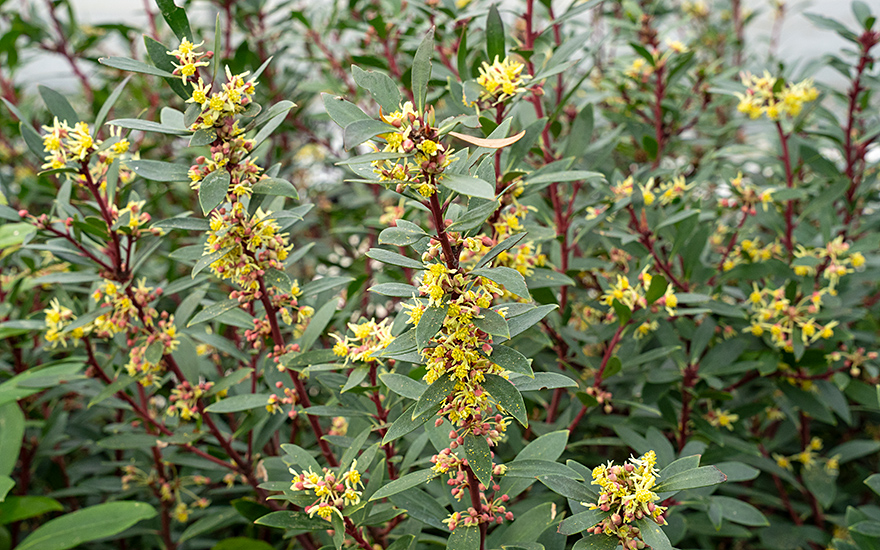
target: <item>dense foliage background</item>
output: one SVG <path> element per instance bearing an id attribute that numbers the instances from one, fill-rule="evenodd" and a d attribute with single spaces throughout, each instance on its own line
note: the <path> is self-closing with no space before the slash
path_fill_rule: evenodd
<path id="1" fill-rule="evenodd" d="M 858 27 L 811 15 L 813 25 L 843 37 L 847 48 L 811 63 L 788 67 L 763 46 L 745 43 L 746 29 L 756 18 L 784 18 L 784 3 L 751 13 L 738 1 L 516 1 L 496 6 L 480 0 L 306 2 L 210 1 L 148 4 L 149 28 L 80 25 L 68 1 L 0 2 L 0 415 L 0 549 L 139 548 L 238 550 L 282 548 L 584 548 L 803 548 L 868 549 L 880 547 L 878 331 L 878 72 L 875 60 L 880 31 L 870 5 L 851 4 Z M 46 53 L 66 62 L 78 81 L 74 93 L 37 86 L 20 67 Z M 840 73 L 842 86 L 827 88 L 809 78 L 823 66 Z"/>

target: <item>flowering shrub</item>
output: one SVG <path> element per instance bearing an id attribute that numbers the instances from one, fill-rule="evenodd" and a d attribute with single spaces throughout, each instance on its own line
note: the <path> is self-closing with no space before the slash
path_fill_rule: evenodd
<path id="1" fill-rule="evenodd" d="M 202 2 L 220 14 L 211 26 L 198 11 L 157 0 L 140 58 L 118 56 L 120 38 L 138 56 L 134 30 L 124 25 L 82 26 L 66 1 L 48 3 L 46 14 L 0 6 L 0 89 L 6 109 L 0 119 L 0 298 L 0 549 L 63 550 L 71 548 L 252 549 L 547 549 L 796 548 L 871 549 L 880 544 L 878 394 L 878 191 L 876 19 L 865 2 L 852 3 L 857 28 L 811 14 L 812 23 L 849 41 L 848 48 L 824 61 L 846 80 L 831 86 L 776 59 L 748 46 L 744 28 L 758 17 L 736 2 L 517 2 L 501 7 L 475 1 L 267 7 L 259 2 Z M 22 85 L 24 51 L 45 50 L 69 63 L 82 95 Z"/>

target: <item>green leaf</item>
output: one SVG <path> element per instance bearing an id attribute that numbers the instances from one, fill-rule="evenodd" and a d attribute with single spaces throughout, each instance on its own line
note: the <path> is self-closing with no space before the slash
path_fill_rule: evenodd
<path id="1" fill-rule="evenodd" d="M 209 220 L 189 217 L 177 217 L 157 221 L 150 227 L 159 228 L 165 230 L 169 230 L 178 229 L 190 231 L 208 231 L 210 228 Z"/>
<path id="2" fill-rule="evenodd" d="M 366 256 L 386 264 L 420 270 L 425 269 L 425 266 L 420 261 L 412 259 L 397 253 L 377 248 L 372 248 L 366 252 Z"/>
<path id="3" fill-rule="evenodd" d="M 420 114 L 424 112 L 427 95 L 428 84 L 431 76 L 432 68 L 432 64 L 431 60 L 434 52 L 434 29 L 432 28 L 426 35 L 416 52 L 413 60 L 411 84 L 411 88 L 415 99 L 417 112 Z"/>
<path id="4" fill-rule="evenodd" d="M 534 379 L 534 373 L 531 367 L 532 360 L 527 358 L 515 349 L 505 346 L 499 344 L 495 344 L 489 357 L 490 361 L 495 364 L 504 369 L 514 373 L 523 374 Z"/>
<path id="5" fill-rule="evenodd" d="M 433 419 L 439 407 L 439 403 L 436 406 L 429 409 L 415 418 L 412 417 L 411 412 L 416 407 L 414 405 L 403 411 L 400 417 L 391 425 L 383 439 L 382 444 L 385 445 L 408 434 L 417 429 L 430 419 Z"/>
<path id="6" fill-rule="evenodd" d="M 347 151 L 360 144 L 380 134 L 392 133 L 396 131 L 394 127 L 384 122 L 372 119 L 365 119 L 352 122 L 346 126 L 343 131 L 343 139 L 344 149 Z"/>
<path id="7" fill-rule="evenodd" d="M 286 443 L 281 445 L 282 449 L 291 460 L 285 460 L 285 463 L 295 465 L 301 470 L 306 470 L 310 469 L 314 472 L 320 472 L 321 468 L 317 461 L 312 456 L 309 452 L 296 445 Z"/>
<path id="8" fill-rule="evenodd" d="M 803 482 L 806 487 L 815 497 L 823 509 L 828 509 L 833 503 L 837 495 L 837 472 L 831 473 L 823 467 L 804 468 L 802 474 Z"/>
<path id="9" fill-rule="evenodd" d="M 311 319 L 299 342 L 302 350 L 307 351 L 312 347 L 332 319 L 337 310 L 335 300 L 330 300 L 321 306 Z"/>
<path id="10" fill-rule="evenodd" d="M 12 523 L 31 518 L 55 511 L 63 511 L 64 507 L 56 500 L 48 497 L 40 496 L 25 496 L 21 497 L 10 497 L 0 502 L 0 525 Z"/>
<path id="11" fill-rule="evenodd" d="M 635 522 L 640 530 L 644 542 L 650 546 L 654 550 L 674 550 L 662 528 L 654 521 L 646 519 L 642 519 Z"/>
<path id="12" fill-rule="evenodd" d="M 508 412 L 524 427 L 528 427 L 528 420 L 527 413 L 521 393 L 512 383 L 497 375 L 486 374 L 484 382 L 482 384 L 484 388 L 496 402 L 499 405 Z"/>
<path id="13" fill-rule="evenodd" d="M 287 273 L 276 269 L 271 268 L 266 270 L 264 277 L 265 282 L 270 285 L 281 290 L 285 293 L 289 293 L 292 289 L 293 282 Z"/>
<path id="14" fill-rule="evenodd" d="M 499 205 L 497 199 L 472 208 L 462 215 L 450 225 L 447 229 L 449 231 L 463 232 L 478 228 L 495 212 Z"/>
<path id="15" fill-rule="evenodd" d="M 100 447 L 108 449 L 130 450 L 137 449 L 149 449 L 157 444 L 158 437 L 153 435 L 142 433 L 128 433 L 111 436 L 100 440 L 95 443 Z"/>
<path id="16" fill-rule="evenodd" d="M 282 124 L 287 117 L 289 110 L 297 105 L 289 101 L 283 101 L 273 106 L 266 112 L 261 114 L 259 118 L 255 121 L 256 126 L 264 123 L 264 117 L 268 118 L 265 123 L 259 131 L 253 138 L 255 147 L 259 145 L 271 136 L 274 131 Z"/>
<path id="17" fill-rule="evenodd" d="M 195 278 L 197 274 L 216 261 L 222 258 L 234 248 L 230 246 L 213 252 L 209 254 L 204 254 L 199 256 L 191 272 L 191 277 Z M 194 245 L 196 246 L 186 248 L 195 248 L 194 253 L 203 252 L 202 246 Z M 182 259 L 174 256 L 174 252 L 169 256 L 175 259 Z"/>
<path id="18" fill-rule="evenodd" d="M 253 523 L 264 526 L 289 530 L 305 530 L 309 531 L 320 530 L 327 530 L 328 524 L 326 521 L 317 517 L 310 517 L 306 512 L 286 511 L 276 511 L 261 517 Z"/>
<path id="19" fill-rule="evenodd" d="M 766 526 L 770 525 L 766 517 L 756 508 L 750 504 L 739 499 L 722 496 L 714 496 L 710 499 L 721 508 L 722 517 L 730 521 L 744 525 L 753 526 Z"/>
<path id="20" fill-rule="evenodd" d="M 127 166 L 139 176 L 151 181 L 162 182 L 189 182 L 190 178 L 188 174 L 189 170 L 188 166 L 167 162 L 151 160 L 134 160 L 126 162 Z"/>
<path id="21" fill-rule="evenodd" d="M 710 486 L 724 482 L 728 478 L 719 470 L 713 466 L 705 466 L 686 471 L 676 474 L 665 480 L 661 480 L 654 490 L 656 493 L 677 491 Z"/>
<path id="22" fill-rule="evenodd" d="M 506 319 L 494 310 L 487 308 L 481 308 L 480 314 L 472 319 L 473 324 L 478 328 L 491 335 L 500 336 L 506 338 L 510 338 L 510 330 Z"/>
<path id="23" fill-rule="evenodd" d="M 491 200 L 495 200 L 495 189 L 492 184 L 481 179 L 471 176 L 450 173 L 446 173 L 441 176 L 439 181 L 441 185 L 455 192 L 468 196 Z"/>
<path id="24" fill-rule="evenodd" d="M 559 307 L 555 304 L 549 304 L 536 307 L 529 310 L 524 313 L 514 316 L 508 319 L 508 324 L 510 331 L 510 338 L 515 337 L 538 323 L 551 312 Z"/>
<path id="25" fill-rule="evenodd" d="M 217 169 L 210 173 L 201 180 L 198 191 L 200 205 L 205 216 L 214 209 L 222 204 L 226 199 L 231 179 L 230 173 L 223 169 Z"/>
<path id="26" fill-rule="evenodd" d="M 61 121 L 65 121 L 71 126 L 82 120 L 64 96 L 56 91 L 43 85 L 39 85 L 38 90 L 43 100 L 51 114 L 56 117 Z"/>
<path id="27" fill-rule="evenodd" d="M 423 484 L 438 476 L 438 473 L 429 468 L 429 469 L 419 471 L 408 474 L 390 482 L 380 488 L 370 499 L 370 501 L 379 500 Z"/>
<path id="28" fill-rule="evenodd" d="M 477 269 L 471 272 L 472 275 L 476 275 L 487 278 L 504 287 L 504 289 L 519 297 L 527 300 L 531 299 L 526 282 L 521 273 L 514 269 L 507 267 L 497 267 L 493 268 L 487 268 Z"/>
<path id="29" fill-rule="evenodd" d="M 134 59 L 123 57 L 108 57 L 104 58 L 99 58 L 98 62 L 106 66 L 126 71 L 168 78 L 175 78 L 174 75 L 167 71 L 155 67 Z"/>
<path id="30" fill-rule="evenodd" d="M 192 135 L 189 142 L 189 147 L 202 147 L 213 143 L 217 138 L 217 133 L 215 129 L 211 128 L 198 128 Z M 186 124 L 186 120 L 185 123 L 188 127 L 192 124 Z"/>
<path id="31" fill-rule="evenodd" d="M 680 212 L 664 218 L 654 229 L 655 232 L 665 227 L 676 224 L 691 217 L 700 215 L 700 211 L 698 210 L 685 209 Z"/>
<path id="32" fill-rule="evenodd" d="M 612 514 L 609 510 L 607 513 L 597 509 L 595 510 L 588 510 L 574 515 L 562 521 L 558 528 L 558 532 L 564 535 L 570 535 L 582 532 L 596 525 L 606 517 Z"/>
<path id="33" fill-rule="evenodd" d="M 458 525 L 448 539 L 446 548 L 449 550 L 480 550 L 480 529 L 476 526 L 472 526 Z"/>
<path id="34" fill-rule="evenodd" d="M 33 531 L 15 550 L 68 550 L 86 542 L 112 536 L 122 532 L 139 522 L 156 516 L 156 510 L 148 504 L 137 502 L 120 501 L 101 504 L 79 510 L 48 521 Z"/>
<path id="35" fill-rule="evenodd" d="M 401 94 L 395 82 L 389 77 L 383 73 L 370 70 L 366 71 L 353 64 L 351 68 L 355 83 L 369 92 L 385 113 L 392 113 L 400 109 Z"/>
<path id="36" fill-rule="evenodd" d="M 274 550 L 274 547 L 265 541 L 242 537 L 233 537 L 231 538 L 227 538 L 219 542 L 210 549 L 212 550 Z"/>
<path id="37" fill-rule="evenodd" d="M 880 495 L 880 474 L 873 474 L 865 479 L 864 483 L 873 490 L 876 494 Z"/>
<path id="38" fill-rule="evenodd" d="M 417 287 L 410 285 L 399 283 L 382 283 L 369 288 L 368 290 L 377 294 L 390 297 L 394 297 L 411 298 L 420 294 L 420 292 Z"/>
<path id="39" fill-rule="evenodd" d="M 258 181 L 252 188 L 252 193 L 257 194 L 276 196 L 280 196 L 292 198 L 298 201 L 299 197 L 298 192 L 292 183 L 279 178 L 265 178 Z"/>
<path id="40" fill-rule="evenodd" d="M 575 283 L 571 278 L 564 274 L 550 269 L 542 268 L 535 268 L 527 280 L 528 289 L 548 288 L 552 288 L 575 285 Z"/>
<path id="41" fill-rule="evenodd" d="M 418 225 L 402 220 L 397 220 L 395 227 L 389 227 L 384 229 L 379 235 L 379 244 L 388 244 L 398 246 L 405 246 L 413 244 L 428 236 Z"/>
<path id="42" fill-rule="evenodd" d="M 508 238 L 492 247 L 480 261 L 475 265 L 474 269 L 479 269 L 488 265 L 502 252 L 508 250 L 517 244 L 525 238 L 526 233 L 519 233 Z"/>
<path id="43" fill-rule="evenodd" d="M 187 135 L 191 134 L 188 130 L 146 120 L 127 118 L 117 119 L 107 122 L 107 125 L 128 129 L 159 133 L 169 135 Z"/>
<path id="44" fill-rule="evenodd" d="M 7 476 L 11 475 L 18 460 L 25 430 L 25 419 L 21 409 L 17 403 L 12 402 L 0 406 L 0 441 L 0 476 Z"/>
<path id="45" fill-rule="evenodd" d="M 428 386 L 420 381 L 414 380 L 408 376 L 395 373 L 384 373 L 378 376 L 382 382 L 391 390 L 400 395 L 418 401 Z"/>
<path id="46" fill-rule="evenodd" d="M 668 283 L 662 275 L 654 275 L 651 279 L 651 283 L 645 297 L 648 304 L 652 304 L 664 294 L 668 286 Z"/>
<path id="47" fill-rule="evenodd" d="M 446 398 L 454 389 L 457 382 L 448 372 L 440 378 L 428 386 L 427 390 L 424 392 L 414 408 L 411 417 L 414 419 L 426 411 L 431 410 L 436 406 L 443 402 Z"/>
<path id="48" fill-rule="evenodd" d="M 10 476 L 0 475 L 0 503 L 4 502 L 7 496 L 9 491 L 15 486 L 15 482 Z"/>
<path id="49" fill-rule="evenodd" d="M 493 468 L 492 463 L 491 452 L 487 441 L 484 436 L 477 436 L 469 434 L 464 437 L 464 444 L 463 444 L 470 467 L 477 478 L 484 486 L 491 487 L 492 475 Z"/>
<path id="50" fill-rule="evenodd" d="M 229 397 L 216 402 L 205 408 L 205 412 L 220 413 L 227 413 L 248 410 L 267 406 L 270 394 L 246 394 Z"/>
<path id="51" fill-rule="evenodd" d="M 506 55 L 505 46 L 505 34 L 503 22 L 496 5 L 492 4 L 487 15 L 486 26 L 486 46 L 489 63 L 495 62 L 496 58 L 500 61 L 504 59 Z"/>
<path id="52" fill-rule="evenodd" d="M 411 329 L 396 337 L 379 355 L 383 357 L 390 357 L 392 358 L 397 355 L 405 355 L 410 353 L 417 352 L 416 339 L 416 333 L 414 329 Z"/>
<path id="53" fill-rule="evenodd" d="M 577 388 L 577 382 L 565 375 L 559 373 L 539 372 L 535 372 L 534 377 L 522 376 L 511 376 L 510 381 L 520 392 L 573 387 Z"/>
<path id="54" fill-rule="evenodd" d="M 563 158 L 580 156 L 585 145 L 590 143 L 594 127 L 594 112 L 592 104 L 586 104 L 579 112 L 577 116 L 573 122 L 567 138 L 565 148 L 562 156 Z"/>
<path id="55" fill-rule="evenodd" d="M 854 524 L 850 527 L 850 530 L 862 535 L 876 538 L 880 536 L 880 522 L 876 521 L 867 520 L 865 521 L 861 521 Z"/>
<path id="56" fill-rule="evenodd" d="M 357 106 L 341 97 L 323 93 L 321 97 L 326 110 L 331 119 L 343 128 L 356 121 L 361 120 L 371 120 L 371 117 L 365 113 Z"/>
<path id="57" fill-rule="evenodd" d="M 449 304 L 443 307 L 432 306 L 425 309 L 415 329 L 416 343 L 417 349 L 420 351 L 427 346 L 429 342 L 441 329 L 449 308 Z"/>
<path id="58" fill-rule="evenodd" d="M 156 0 L 157 5 L 161 11 L 162 15 L 177 38 L 181 41 L 188 39 L 193 42 L 197 42 L 192 32 L 185 10 L 176 6 L 173 0 Z M 219 51 L 214 53 L 219 56 Z"/>
<path id="59" fill-rule="evenodd" d="M 579 540 L 573 545 L 572 550 L 615 550 L 618 546 L 618 541 L 617 537 L 610 536 L 603 534 L 599 534 L 597 535 L 589 535 Z"/>
<path id="60" fill-rule="evenodd" d="M 699 467 L 701 455 L 692 455 L 688 456 L 685 456 L 673 461 L 667 466 L 661 470 L 657 477 L 661 480 L 676 474 Z"/>
<path id="61" fill-rule="evenodd" d="M 568 466 L 555 462 L 547 460 L 535 459 L 520 459 L 506 463 L 507 469 L 505 473 L 505 477 L 529 478 L 536 479 L 540 476 L 548 475 L 552 475 L 575 479 L 582 480 L 583 476 Z"/>
<path id="62" fill-rule="evenodd" d="M 238 300 L 228 299 L 223 301 L 214 303 L 206 307 L 192 318 L 187 324 L 188 327 L 210 320 L 226 312 L 236 308 L 240 305 Z"/>
<path id="63" fill-rule="evenodd" d="M 303 298 L 316 295 L 326 291 L 338 288 L 347 284 L 353 280 L 351 277 L 322 277 L 322 278 L 311 281 L 302 287 L 302 292 L 301 297 Z"/>
<path id="64" fill-rule="evenodd" d="M 598 495 L 598 491 L 580 482 L 574 480 L 567 476 L 561 476 L 553 474 L 542 474 L 538 475 L 538 480 L 547 487 L 556 493 L 567 498 L 580 502 L 596 502 Z"/>

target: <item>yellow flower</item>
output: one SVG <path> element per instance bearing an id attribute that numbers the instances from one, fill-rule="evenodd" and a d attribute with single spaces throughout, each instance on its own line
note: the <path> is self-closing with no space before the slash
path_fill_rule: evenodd
<path id="1" fill-rule="evenodd" d="M 476 81 L 483 89 L 480 95 L 481 99 L 488 100 L 496 99 L 496 103 L 525 91 L 523 85 L 526 78 L 530 78 L 530 75 L 521 75 L 525 65 L 513 60 L 507 55 L 502 61 L 497 55 L 492 63 L 483 62 L 479 70 L 480 75 Z"/>

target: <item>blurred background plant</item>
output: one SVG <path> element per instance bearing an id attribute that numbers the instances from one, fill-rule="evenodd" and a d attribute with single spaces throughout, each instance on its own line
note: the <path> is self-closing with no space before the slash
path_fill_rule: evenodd
<path id="1" fill-rule="evenodd" d="M 82 25 L 73 2 L 0 2 L 0 266 L 0 431 L 0 548 L 213 548 L 217 550 L 371 545 L 398 550 L 448 543 L 451 548 L 613 548 L 619 543 L 665 548 L 874 548 L 880 544 L 874 479 L 880 447 L 877 348 L 878 258 L 876 9 L 857 1 L 847 24 L 806 11 L 811 36 L 834 36 L 845 46 L 797 63 L 779 54 L 790 6 L 729 1 L 582 2 L 384 1 L 317 2 L 195 1 L 178 11 L 170 0 L 142 4 L 140 22 Z M 537 376 L 514 384 L 522 397 L 523 426 L 502 418 L 491 476 L 502 476 L 491 512 L 502 524 L 467 530 L 467 499 L 452 499 L 436 464 L 462 472 L 448 484 L 463 497 L 477 468 L 449 461 L 459 444 L 446 421 L 387 436 L 423 394 L 426 358 L 402 346 L 374 362 L 420 306 L 406 299 L 432 284 L 419 270 L 440 261 L 494 290 L 472 270 L 508 268 L 494 301 L 507 308 L 511 365 Z M 264 109 L 251 133 L 260 170 L 282 182 L 252 204 L 291 215 L 281 224 L 293 251 L 271 276 L 287 292 L 238 300 L 203 250 L 208 228 L 204 188 L 196 195 L 187 172 L 219 136 L 188 142 L 192 88 L 167 73 L 184 36 L 214 54 L 199 71 L 220 77 L 260 72 L 252 97 Z M 653 494 L 667 524 L 660 532 L 597 515 L 599 465 L 645 459 L 653 451 L 658 484 L 706 463 L 725 473 L 727 483 L 670 484 Z M 136 304 L 174 315 L 160 336 L 140 317 L 137 333 L 79 345 L 104 302 L 124 313 L 106 279 L 137 292 Z M 56 132 L 63 146 L 61 165 L 101 173 L 92 188 L 44 161 Z M 346 480 L 330 501 L 301 478 L 308 470 Z M 64 65 L 63 97 L 32 75 L 42 62 Z M 408 130 L 410 112 L 434 132 L 407 146 L 385 123 Z M 158 370 L 146 385 L 130 379 L 133 349 Z M 93 260 L 113 259 L 111 234 L 128 243 L 135 261 L 101 266 Z M 436 176 L 402 177 L 395 165 L 417 143 L 424 158 L 407 170 Z M 127 141 L 113 176 L 114 155 L 99 153 L 101 139 L 109 147 Z M 92 166 L 77 166 L 80 151 L 95 152 Z M 507 242 L 486 265 L 478 265 L 493 246 Z M 443 298 L 444 273 L 429 271 Z M 432 49 L 416 54 L 433 28 Z M 189 273 L 209 266 L 219 278 Z M 244 125 L 256 112 L 234 111 Z M 766 42 L 748 29 L 768 27 Z M 303 204 L 284 210 L 283 195 Z M 289 324 L 269 326 L 277 311 Z M 653 469 L 636 462 L 642 481 Z M 369 139 L 387 155 L 373 158 Z M 76 135 L 79 117 L 93 125 Z M 456 156 L 447 169 L 437 155 Z"/>

